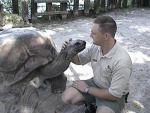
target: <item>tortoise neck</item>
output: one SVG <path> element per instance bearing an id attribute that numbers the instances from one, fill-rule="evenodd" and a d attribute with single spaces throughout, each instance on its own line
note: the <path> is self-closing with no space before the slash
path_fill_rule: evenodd
<path id="1" fill-rule="evenodd" d="M 71 61 L 73 55 L 69 54 L 67 50 L 66 49 L 62 49 L 58 55 L 57 57 L 57 61 L 58 59 L 66 61 Z"/>
<path id="2" fill-rule="evenodd" d="M 43 66 L 40 70 L 40 71 L 42 74 L 40 75 L 45 75 L 45 79 L 46 77 L 49 78 L 55 77 L 61 74 L 68 68 L 71 61 L 71 59 L 69 56 L 67 60 L 67 55 L 68 55 L 67 51 L 63 50 L 61 50 L 59 54 L 58 54 L 56 58 L 55 57 L 53 62 L 51 62 L 45 66 Z"/>

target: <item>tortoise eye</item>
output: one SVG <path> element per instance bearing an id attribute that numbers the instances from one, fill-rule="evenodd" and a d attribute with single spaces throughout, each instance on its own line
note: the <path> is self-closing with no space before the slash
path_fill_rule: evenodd
<path id="1" fill-rule="evenodd" d="M 76 42 L 75 45 L 78 46 L 81 44 L 78 42 Z"/>

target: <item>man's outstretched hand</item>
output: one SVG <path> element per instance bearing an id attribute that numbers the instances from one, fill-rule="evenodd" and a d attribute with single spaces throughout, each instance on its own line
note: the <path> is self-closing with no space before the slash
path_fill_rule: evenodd
<path id="1" fill-rule="evenodd" d="M 77 80 L 73 82 L 72 87 L 73 87 L 81 91 L 81 92 L 85 92 L 85 90 L 88 86 L 89 87 L 85 82 L 80 80 Z"/>
<path id="2" fill-rule="evenodd" d="M 70 41 L 72 41 L 71 37 L 69 40 L 64 42 L 62 46 L 62 50 L 63 49 L 67 46 Z"/>

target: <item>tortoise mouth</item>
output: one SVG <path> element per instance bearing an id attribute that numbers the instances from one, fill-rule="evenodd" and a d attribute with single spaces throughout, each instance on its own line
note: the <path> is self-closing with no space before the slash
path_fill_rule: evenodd
<path id="1" fill-rule="evenodd" d="M 86 43 L 87 42 L 83 41 L 82 42 L 78 48 L 75 50 L 78 52 L 80 52 L 86 48 Z"/>
<path id="2" fill-rule="evenodd" d="M 85 49 L 86 45 L 86 42 L 84 40 L 83 43 L 82 50 Z"/>

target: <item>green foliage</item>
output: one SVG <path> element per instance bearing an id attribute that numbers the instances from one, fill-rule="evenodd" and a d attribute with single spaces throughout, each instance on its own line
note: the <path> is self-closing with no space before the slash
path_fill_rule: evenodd
<path id="1" fill-rule="evenodd" d="M 132 1 L 134 0 L 128 0 L 128 6 L 129 8 L 133 7 Z"/>
<path id="2" fill-rule="evenodd" d="M 12 0 L 1 0 L 1 2 L 3 5 L 4 12 L 8 13 L 12 13 L 12 7 L 11 3 L 12 5 Z"/>
<path id="3" fill-rule="evenodd" d="M 14 26 L 20 26 L 24 25 L 24 21 L 23 21 L 22 17 L 15 14 L 11 14 L 5 13 L 3 19 L 3 25 L 12 24 Z"/>

